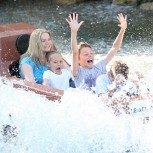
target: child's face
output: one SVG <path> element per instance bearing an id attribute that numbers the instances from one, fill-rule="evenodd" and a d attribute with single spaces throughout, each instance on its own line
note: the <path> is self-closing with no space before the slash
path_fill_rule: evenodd
<path id="1" fill-rule="evenodd" d="M 50 63 L 49 61 L 51 71 L 55 73 L 56 74 L 60 74 L 63 72 L 61 70 L 63 66 L 63 59 L 61 55 L 59 54 L 53 54 L 50 58 Z"/>
<path id="2" fill-rule="evenodd" d="M 83 47 L 80 51 L 79 60 L 80 67 L 81 66 L 85 68 L 91 69 L 93 67 L 94 61 L 94 53 L 91 48 L 87 47 Z"/>
<path id="3" fill-rule="evenodd" d="M 45 52 L 47 52 L 51 50 L 52 45 L 52 41 L 50 35 L 47 33 L 43 33 L 41 36 L 41 42 L 42 50 Z"/>

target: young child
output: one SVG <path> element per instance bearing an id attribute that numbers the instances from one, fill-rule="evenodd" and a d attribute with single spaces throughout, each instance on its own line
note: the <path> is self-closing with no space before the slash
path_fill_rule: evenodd
<path id="1" fill-rule="evenodd" d="M 63 69 L 63 59 L 62 55 L 59 52 L 55 51 L 51 51 L 53 52 L 49 52 L 46 54 L 46 58 L 49 66 L 49 70 L 45 71 L 43 75 L 43 85 L 45 85 L 55 88 L 63 90 L 65 90 L 69 88 L 69 80 L 73 78 L 71 71 L 67 69 Z"/>
<path id="2" fill-rule="evenodd" d="M 107 93 L 109 92 L 113 92 L 118 89 L 119 89 L 119 86 L 122 86 L 124 82 L 128 79 L 129 69 L 129 68 L 126 63 L 119 61 L 115 61 L 111 67 L 109 72 L 105 74 L 100 75 L 97 79 L 96 82 L 95 90 L 98 95 L 101 94 Z"/>
<path id="3" fill-rule="evenodd" d="M 126 28 L 127 28 L 127 16 L 124 17 L 123 14 L 118 14 L 118 16 L 117 18 L 119 22 L 119 26 L 121 27 L 120 31 L 117 37 L 114 42 L 112 47 L 104 59 L 101 59 L 98 63 L 94 64 L 94 53 L 90 45 L 86 43 L 80 43 L 78 47 L 77 42 L 77 33 L 79 29 L 83 22 L 82 20 L 79 24 L 78 21 L 78 14 L 74 13 L 68 17 L 70 18 L 68 19 L 66 19 L 71 29 L 71 45 L 73 57 L 72 56 L 73 62 L 72 67 L 72 71 L 74 78 L 74 79 L 76 86 L 77 87 L 90 90 L 93 87 L 95 87 L 95 83 L 98 76 L 106 73 L 106 66 L 112 59 L 120 48 Z"/>

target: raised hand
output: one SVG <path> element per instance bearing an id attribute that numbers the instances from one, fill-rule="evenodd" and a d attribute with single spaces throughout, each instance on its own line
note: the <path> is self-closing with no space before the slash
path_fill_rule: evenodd
<path id="1" fill-rule="evenodd" d="M 124 18 L 124 16 L 121 12 L 120 14 L 118 14 L 117 18 L 119 22 L 118 26 L 122 28 L 124 31 L 127 27 L 127 16 L 126 14 Z"/>
<path id="2" fill-rule="evenodd" d="M 69 15 L 69 19 L 66 19 L 66 20 L 70 27 L 72 31 L 78 31 L 78 30 L 84 21 L 80 21 L 82 22 L 78 23 L 78 14 L 77 13 L 73 13 Z"/>

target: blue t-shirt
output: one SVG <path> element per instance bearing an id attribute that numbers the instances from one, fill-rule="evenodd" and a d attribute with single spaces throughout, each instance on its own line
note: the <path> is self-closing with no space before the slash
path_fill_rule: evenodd
<path id="1" fill-rule="evenodd" d="M 32 67 L 34 76 L 36 83 L 41 84 L 42 84 L 43 80 L 43 75 L 44 71 L 48 70 L 48 67 L 43 65 L 40 63 L 38 68 L 36 64 L 36 63 L 32 61 L 33 60 L 29 57 L 25 57 L 21 59 L 19 67 L 19 71 L 21 78 L 25 79 L 24 78 L 24 77 L 21 71 L 21 65 L 24 64 L 28 64 Z"/>
<path id="2" fill-rule="evenodd" d="M 103 60 L 101 60 L 97 63 L 95 65 L 94 64 L 92 69 L 82 68 L 84 67 L 79 67 L 78 73 L 76 77 L 74 77 L 74 82 L 75 80 L 76 87 L 89 90 L 92 88 L 90 87 L 95 87 L 96 80 L 99 75 L 107 73 L 106 72 L 106 67 L 105 60 L 101 59 Z"/>

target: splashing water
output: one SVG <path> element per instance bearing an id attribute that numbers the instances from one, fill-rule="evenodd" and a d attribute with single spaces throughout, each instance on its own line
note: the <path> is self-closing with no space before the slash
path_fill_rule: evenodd
<path id="1" fill-rule="evenodd" d="M 113 111 L 105 105 L 105 99 L 98 98 L 97 96 L 87 91 L 80 91 L 79 89 L 67 90 L 61 100 L 61 103 L 49 101 L 45 97 L 32 92 L 14 88 L 10 85 L 3 84 L 0 78 L 0 153 L 152 153 L 153 151 L 153 121 L 151 120 L 145 124 L 142 121 L 142 117 L 153 116 L 152 110 L 143 112 L 144 111 L 139 111 L 130 115 L 126 114 L 115 116 Z M 50 5 L 50 1 L 45 3 L 42 0 L 41 3 L 35 3 L 35 7 L 26 1 L 24 11 L 22 5 L 11 4 L 7 4 L 0 8 L 3 16 L 0 20 L 2 24 L 8 23 L 21 22 L 29 23 L 37 27 L 42 27 L 48 29 L 53 33 L 55 42 L 58 46 L 60 52 L 62 52 L 69 63 L 71 63 L 70 52 L 70 30 L 65 20 L 69 13 L 76 11 L 80 13 L 80 20 L 85 20 L 85 23 L 80 31 L 80 41 L 88 40 L 97 54 L 105 54 L 110 49 L 115 38 L 118 30 L 116 27 L 117 23 L 112 21 L 116 20 L 116 13 L 124 11 L 124 13 L 128 15 L 129 24 L 128 29 L 123 42 L 122 49 L 119 53 L 121 59 L 128 63 L 130 70 L 130 78 L 134 78 L 134 71 L 140 71 L 145 76 L 152 67 L 153 69 L 152 54 L 152 33 L 151 29 L 152 25 L 152 13 L 148 14 L 144 11 L 135 9 L 130 6 L 125 7 L 119 6 L 102 4 L 101 2 L 88 3 L 76 5 L 68 5 L 58 6 Z M 135 105 L 140 105 L 139 101 L 130 107 L 135 108 Z M 96 55 L 96 60 L 100 59 L 102 55 Z"/>
<path id="2" fill-rule="evenodd" d="M 100 98 L 96 95 L 88 91 L 82 91 L 78 89 L 73 89 L 67 90 L 61 100 L 61 103 L 47 100 L 45 97 L 34 93 L 30 91 L 25 91 L 21 89 L 15 89 L 10 85 L 3 84 L 1 80 L 0 81 L 0 145 L 1 153 L 51 153 L 127 153 L 153 153 L 153 144 L 152 140 L 153 132 L 152 130 L 153 126 L 153 122 L 151 119 L 146 125 L 142 121 L 142 114 L 134 115 L 123 114 L 119 116 L 115 116 L 112 110 L 105 105 L 104 100 Z M 152 116 L 151 110 L 148 115 Z"/>

